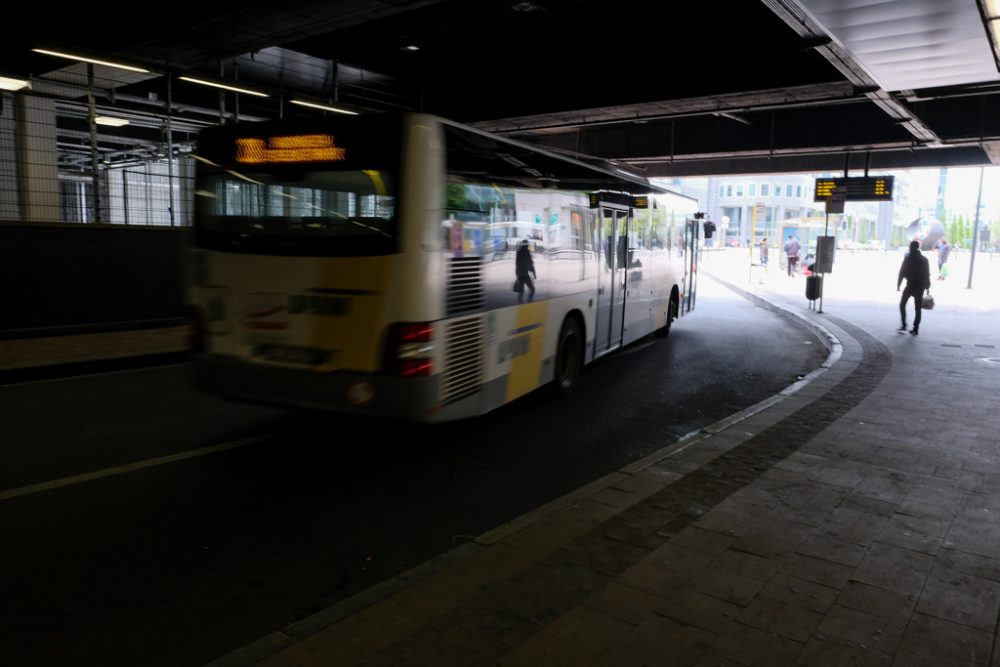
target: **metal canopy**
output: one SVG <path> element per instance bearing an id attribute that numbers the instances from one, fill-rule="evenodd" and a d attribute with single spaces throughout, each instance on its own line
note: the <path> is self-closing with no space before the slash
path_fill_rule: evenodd
<path id="1" fill-rule="evenodd" d="M 80 66 L 30 52 L 36 46 L 82 49 L 146 66 L 158 75 L 152 78 L 111 76 L 99 86 L 103 101 L 121 108 L 132 102 L 163 103 L 166 93 L 163 73 L 199 75 L 263 88 L 270 98 L 238 97 L 173 80 L 172 100 L 191 117 L 208 118 L 238 107 L 242 118 L 268 118 L 314 112 L 286 104 L 294 96 L 371 112 L 411 109 L 430 112 L 524 141 L 616 161 L 655 176 L 873 169 L 991 164 L 1000 138 L 1000 77 L 978 0 L 755 0 L 719 4 L 687 3 L 683 8 L 656 0 L 335 0 L 196 3 L 179 0 L 164 16 L 147 15 L 124 31 L 86 6 L 70 6 L 51 17 L 30 6 L 19 23 L 7 22 L 0 52 L 0 75 L 37 77 L 36 93 L 71 99 Z"/>

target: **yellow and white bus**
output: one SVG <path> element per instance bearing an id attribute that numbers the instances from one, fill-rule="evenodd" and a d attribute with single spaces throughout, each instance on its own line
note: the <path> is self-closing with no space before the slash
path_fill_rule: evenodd
<path id="1" fill-rule="evenodd" d="M 196 336 L 195 373 L 199 387 L 232 398 L 434 422 L 481 415 L 545 385 L 564 392 L 575 387 L 585 364 L 648 335 L 668 333 L 673 320 L 693 308 L 698 227 L 689 219 L 698 202 L 653 186 L 647 179 L 607 164 L 577 159 L 422 113 L 235 124 L 205 129 L 199 138 L 195 219 L 187 285 Z M 516 268 L 530 259 L 534 266 L 529 290 Z"/>

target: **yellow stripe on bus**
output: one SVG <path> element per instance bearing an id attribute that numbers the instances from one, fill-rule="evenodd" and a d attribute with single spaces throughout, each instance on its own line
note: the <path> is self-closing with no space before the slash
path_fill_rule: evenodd
<path id="1" fill-rule="evenodd" d="M 331 351 L 330 360 L 315 369 L 319 372 L 327 372 L 344 368 L 366 372 L 378 371 L 381 359 L 378 332 L 383 315 L 385 287 L 389 271 L 389 257 L 348 257 L 324 258 L 320 264 L 317 288 L 329 290 L 333 297 L 346 300 L 345 308 L 339 316 L 312 316 L 310 344 L 317 348 Z"/>
<path id="2" fill-rule="evenodd" d="M 514 357 L 511 362 L 511 369 L 507 383 L 506 400 L 510 401 L 531 391 L 539 386 L 542 360 L 542 349 L 544 340 L 547 311 L 547 302 L 541 302 L 518 305 L 516 324 L 514 335 L 528 336 L 530 342 L 526 352 Z"/>

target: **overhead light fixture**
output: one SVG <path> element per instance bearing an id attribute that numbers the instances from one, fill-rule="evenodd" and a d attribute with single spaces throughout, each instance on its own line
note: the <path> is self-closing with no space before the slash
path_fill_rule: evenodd
<path id="1" fill-rule="evenodd" d="M 30 87 L 30 81 L 0 76 L 0 90 L 15 91 Z"/>
<path id="2" fill-rule="evenodd" d="M 39 53 L 88 63 L 101 65 L 135 72 L 149 74 L 149 70 L 129 65 L 102 60 L 80 55 L 44 49 L 34 48 L 33 51 Z"/>
<path id="3" fill-rule="evenodd" d="M 1000 0 L 980 0 L 980 8 L 990 37 L 995 59 L 1000 61 Z"/>
<path id="4" fill-rule="evenodd" d="M 128 120 L 123 118 L 107 116 L 96 116 L 94 122 L 99 125 L 119 127 L 129 124 Z"/>
<path id="5" fill-rule="evenodd" d="M 270 96 L 269 94 L 254 90 L 216 82 L 187 76 L 182 76 L 178 79 L 194 83 L 231 91 L 265 98 Z"/>
<path id="6" fill-rule="evenodd" d="M 341 108 L 297 99 L 292 99 L 291 103 L 296 105 L 319 109 L 343 114 L 350 115 L 360 115 L 356 112 Z"/>

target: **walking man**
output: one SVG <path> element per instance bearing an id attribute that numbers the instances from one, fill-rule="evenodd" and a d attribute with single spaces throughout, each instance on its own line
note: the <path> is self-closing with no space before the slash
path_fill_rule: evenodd
<path id="1" fill-rule="evenodd" d="M 899 307 L 901 319 L 900 331 L 905 331 L 907 327 L 906 308 L 908 300 L 913 297 L 915 310 L 913 327 L 910 333 L 914 336 L 918 335 L 922 312 L 923 296 L 925 290 L 929 295 L 931 282 L 928 259 L 921 254 L 919 241 L 913 240 L 909 246 L 909 251 L 902 261 L 897 280 L 897 291 L 900 291 L 900 285 L 905 277 L 907 284 L 903 292 Z"/>

